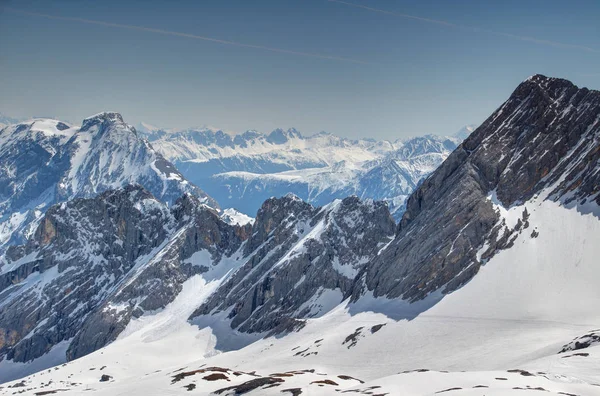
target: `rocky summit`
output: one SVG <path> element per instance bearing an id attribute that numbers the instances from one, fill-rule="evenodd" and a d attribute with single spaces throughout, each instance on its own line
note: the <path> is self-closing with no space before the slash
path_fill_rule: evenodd
<path id="1" fill-rule="evenodd" d="M 584 208 L 590 200 L 600 204 L 600 174 L 597 169 L 600 156 L 600 92 L 577 87 L 567 80 L 535 75 L 520 84 L 507 101 L 464 141 L 448 158 L 409 198 L 393 242 L 369 265 L 354 292 L 354 300 L 370 289 L 376 296 L 418 300 L 439 289 L 446 293 L 454 291 L 475 276 L 481 266 L 500 249 L 510 247 L 517 235 L 523 231 L 535 236 L 535 230 L 528 230 L 528 212 L 524 209 L 517 224 L 508 225 L 497 208 L 510 208 L 543 193 L 543 198 L 559 202 L 568 207 Z"/>
<path id="2" fill-rule="evenodd" d="M 352 288 L 355 276 L 371 261 L 381 247 L 393 237 L 395 224 L 384 202 L 362 201 L 355 197 L 338 200 L 324 207 L 316 208 L 294 196 L 289 195 L 280 199 L 268 199 L 259 210 L 251 235 L 245 246 L 245 263 L 190 317 L 193 321 L 202 315 L 221 315 L 231 322 L 231 327 L 242 332 L 260 333 L 289 330 L 302 325 L 301 319 L 320 316 L 343 301 L 345 296 Z"/>
<path id="3" fill-rule="evenodd" d="M 201 249 L 216 262 L 234 254 L 249 235 L 249 228 L 224 223 L 215 210 L 205 205 L 195 196 L 188 194 L 179 199 L 169 208 L 142 187 L 138 185 L 107 191 L 94 198 L 74 200 L 51 207 L 41 221 L 33 236 L 26 245 L 10 247 L 6 254 L 6 262 L 0 269 L 0 356 L 20 363 L 40 357 L 57 344 L 68 340 L 67 357 L 75 358 L 91 352 L 114 340 L 132 318 L 165 307 L 181 290 L 182 283 L 191 276 L 211 270 L 212 266 L 206 262 L 201 265 L 186 260 Z"/>
<path id="4" fill-rule="evenodd" d="M 53 204 L 81 197 L 92 197 L 105 191 L 135 183 L 143 186 L 160 200 L 171 204 L 184 193 L 192 193 L 211 206 L 217 208 L 218 204 L 201 190 L 185 179 L 173 165 L 153 149 L 151 145 L 130 126 L 126 124 L 120 114 L 112 112 L 103 112 L 83 120 L 81 127 L 77 128 L 56 120 L 38 119 L 6 127 L 0 131 L 0 253 L 9 245 L 23 243 L 33 233 L 45 211 Z"/>

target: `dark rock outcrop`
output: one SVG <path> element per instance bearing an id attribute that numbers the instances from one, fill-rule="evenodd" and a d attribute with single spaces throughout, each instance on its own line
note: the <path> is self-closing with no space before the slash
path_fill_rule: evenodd
<path id="1" fill-rule="evenodd" d="M 367 290 L 372 290 L 375 296 L 398 297 L 412 301 L 418 300 L 439 289 L 446 293 L 455 290 L 474 276 L 482 264 L 498 250 L 511 246 L 516 233 L 528 225 L 526 211 L 514 229 L 507 228 L 493 207 L 492 200 L 505 207 L 521 203 L 544 191 L 548 199 L 559 200 L 566 205 L 584 204 L 590 198 L 600 204 L 600 173 L 598 167 L 600 156 L 600 92 L 577 87 L 565 80 L 536 75 L 523 82 L 505 103 L 462 143 L 448 158 L 408 199 L 405 213 L 398 227 L 395 240 L 366 268 L 361 281 L 356 284 L 353 298 L 357 299 Z"/>
<path id="2" fill-rule="evenodd" d="M 395 225 L 384 202 L 360 201 L 357 197 L 350 197 L 321 208 L 315 208 L 294 196 L 289 195 L 280 199 L 273 198 L 266 201 L 258 213 L 250 238 L 245 247 L 246 263 L 224 284 L 192 315 L 192 319 L 198 316 L 226 312 L 231 322 L 231 327 L 243 332 L 255 332 L 288 331 L 302 325 L 298 319 L 319 315 L 341 302 L 346 294 L 351 291 L 355 275 L 373 259 L 382 244 L 390 240 L 393 234 Z"/>
<path id="3" fill-rule="evenodd" d="M 50 207 L 27 245 L 10 248 L 6 256 L 8 261 L 0 276 L 0 356 L 20 362 L 28 361 L 41 356 L 61 341 L 71 340 L 67 354 L 69 358 L 77 358 L 98 349 L 115 339 L 132 317 L 138 317 L 145 312 L 162 308 L 174 299 L 181 290 L 183 282 L 193 275 L 208 271 L 212 265 L 236 252 L 250 233 L 250 228 L 230 225 L 221 220 L 218 213 L 191 194 L 183 195 L 170 209 L 139 185 L 131 185 L 119 190 L 111 190 L 89 199 L 78 199 Z M 188 260 L 194 253 L 206 250 L 212 260 L 194 264 Z"/>

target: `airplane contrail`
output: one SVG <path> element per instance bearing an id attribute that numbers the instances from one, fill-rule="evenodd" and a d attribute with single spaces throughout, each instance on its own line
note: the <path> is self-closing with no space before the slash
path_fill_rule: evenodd
<path id="1" fill-rule="evenodd" d="M 410 19 L 432 24 L 435 24 L 452 28 L 474 32 L 485 33 L 534 43 L 544 45 L 581 50 L 594 53 L 600 53 L 600 49 L 580 45 L 564 43 L 527 36 L 524 36 L 501 32 L 475 27 L 456 24 L 451 22 L 423 17 L 375 8 L 359 4 L 348 2 L 341 0 L 327 0 L 330 2 L 337 3 L 374 12 Z"/>
<path id="2" fill-rule="evenodd" d="M 69 17 L 33 12 L 7 7 L 3 10 L 19 14 L 57 20 L 70 21 L 103 26 L 142 31 L 160 34 L 187 38 L 201 40 L 221 44 L 267 51 L 286 54 L 337 61 L 368 65 L 374 63 L 355 59 L 324 54 L 311 53 L 284 49 L 280 48 L 250 44 L 187 33 L 135 25 L 122 24 L 82 18 L 74 17 Z"/>

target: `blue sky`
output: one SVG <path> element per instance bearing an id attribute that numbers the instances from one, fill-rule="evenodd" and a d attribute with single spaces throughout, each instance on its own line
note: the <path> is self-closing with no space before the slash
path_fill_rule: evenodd
<path id="1" fill-rule="evenodd" d="M 238 133 L 251 128 L 266 132 L 278 127 L 295 127 L 307 135 L 323 130 L 345 136 L 393 139 L 430 133 L 451 134 L 466 124 L 481 122 L 504 101 L 522 80 L 536 73 L 566 78 L 581 86 L 600 89 L 600 1 L 510 0 L 495 2 L 469 0 L 347 0 L 362 7 L 326 0 L 210 0 L 182 1 L 0 0 L 0 112 L 14 117 L 53 116 L 75 122 L 103 110 L 121 111 L 126 121 L 133 124 L 142 121 L 161 126 L 178 128 L 206 124 Z M 200 37 L 232 42 L 227 43 L 204 40 Z M 121 24 L 152 29 L 125 28 Z"/>

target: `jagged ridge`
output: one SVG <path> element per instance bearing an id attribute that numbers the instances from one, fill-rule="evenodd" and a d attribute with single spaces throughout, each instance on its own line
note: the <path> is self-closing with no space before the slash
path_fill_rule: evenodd
<path id="1" fill-rule="evenodd" d="M 79 129 L 56 120 L 41 119 L 6 127 L 0 133 L 0 254 L 6 244 L 23 243 L 34 230 L 45 210 L 52 204 L 80 197 L 90 197 L 109 189 L 119 188 L 132 183 L 141 184 L 160 200 L 171 204 L 184 193 L 189 192 L 201 198 L 209 205 L 218 208 L 217 203 L 200 189 L 185 179 L 174 166 L 152 148 L 150 144 L 136 133 L 135 129 L 125 123 L 119 113 L 105 112 L 85 119 Z"/>
<path id="2" fill-rule="evenodd" d="M 8 248 L 7 263 L 0 271 L 0 356 L 19 362 L 25 362 L 40 356 L 62 341 L 70 340 L 67 355 L 74 358 L 90 353 L 115 339 L 132 317 L 139 317 L 145 312 L 163 308 L 180 292 L 182 283 L 191 276 L 211 270 L 214 264 L 234 254 L 249 234 L 249 226 L 233 226 L 222 221 L 218 213 L 191 194 L 187 194 L 168 207 L 139 185 L 132 185 L 119 190 L 111 190 L 89 199 L 77 199 L 51 207 L 41 221 L 33 236 L 26 245 Z M 200 263 L 189 262 L 193 254 L 203 250 L 208 258 Z"/>
<path id="3" fill-rule="evenodd" d="M 460 145 L 448 158 L 408 199 L 406 212 L 399 225 L 395 239 L 366 270 L 363 277 L 354 290 L 354 300 L 367 290 L 372 290 L 375 296 L 398 297 L 413 301 L 419 299 L 440 288 L 446 293 L 455 290 L 474 276 L 481 265 L 499 249 L 510 247 L 517 233 L 527 226 L 527 212 L 523 213 L 521 222 L 511 229 L 505 225 L 494 206 L 494 199 L 506 208 L 523 202 L 544 191 L 549 199 L 560 201 L 567 206 L 584 205 L 589 199 L 599 203 L 600 173 L 598 169 L 600 154 L 600 92 L 577 87 L 566 80 L 536 75 L 519 85 L 509 99 Z"/>

